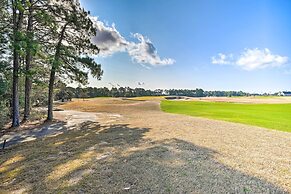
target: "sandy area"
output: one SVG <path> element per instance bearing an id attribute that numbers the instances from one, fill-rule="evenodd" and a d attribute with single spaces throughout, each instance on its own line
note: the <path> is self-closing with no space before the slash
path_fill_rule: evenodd
<path id="1" fill-rule="evenodd" d="M 60 106 L 67 111 L 56 112 L 55 116 L 61 120 L 73 130 L 60 135 L 22 144 L 8 149 L 1 156 L 0 180 L 3 184 L 0 190 L 42 193 L 46 191 L 50 193 L 174 193 L 291 193 L 291 133 L 270 130 L 262 128 L 226 122 L 165 113 L 159 110 L 159 101 L 133 101 L 107 98 L 73 102 Z M 21 171 L 12 177 L 11 173 L 16 170 Z M 36 178 L 27 178 L 34 174 Z M 84 113 L 78 111 L 88 111 Z M 12 178 L 7 178 L 9 174 Z"/>

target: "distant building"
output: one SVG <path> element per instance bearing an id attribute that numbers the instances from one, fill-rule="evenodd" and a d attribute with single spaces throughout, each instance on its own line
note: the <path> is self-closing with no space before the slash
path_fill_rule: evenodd
<path id="1" fill-rule="evenodd" d="M 289 91 L 281 91 L 283 92 L 279 92 L 278 95 L 281 96 L 291 96 L 291 92 Z"/>

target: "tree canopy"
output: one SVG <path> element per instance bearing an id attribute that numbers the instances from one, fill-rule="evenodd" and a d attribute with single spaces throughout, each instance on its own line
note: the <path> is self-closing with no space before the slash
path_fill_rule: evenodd
<path id="1" fill-rule="evenodd" d="M 98 46 L 91 43 L 92 37 L 96 35 L 96 30 L 94 24 L 89 12 L 80 6 L 79 1 L 73 0 L 0 0 L 0 68 L 1 72 L 0 79 L 0 95 L 2 108 L 5 106 L 12 116 L 12 126 L 17 127 L 20 123 L 20 109 L 24 108 L 24 121 L 29 119 L 31 106 L 39 101 L 40 97 L 48 106 L 48 120 L 52 120 L 53 99 L 56 83 L 59 82 L 67 83 L 72 82 L 77 82 L 84 85 L 88 84 L 88 73 L 97 79 L 101 79 L 103 72 L 100 65 L 92 58 L 99 53 Z M 37 91 L 47 91 L 45 95 L 39 95 Z M 42 99 L 47 97 L 47 100 Z"/>

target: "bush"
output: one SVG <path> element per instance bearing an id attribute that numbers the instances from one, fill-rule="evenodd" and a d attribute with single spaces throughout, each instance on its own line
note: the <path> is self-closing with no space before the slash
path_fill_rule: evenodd
<path id="1" fill-rule="evenodd" d="M 3 100 L 1 100 L 0 103 L 0 128 L 4 128 L 2 127 L 8 122 L 10 117 L 10 113 L 9 106 L 7 106 L 7 101 Z"/>

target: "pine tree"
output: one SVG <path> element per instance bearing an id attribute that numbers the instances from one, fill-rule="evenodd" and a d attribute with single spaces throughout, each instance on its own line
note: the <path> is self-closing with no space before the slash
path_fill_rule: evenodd
<path id="1" fill-rule="evenodd" d="M 30 102 L 31 86 L 32 84 L 30 72 L 32 60 L 32 55 L 33 39 L 34 39 L 33 34 L 33 15 L 34 11 L 33 6 L 33 0 L 29 0 L 29 4 L 28 7 L 29 7 L 27 19 L 27 25 L 26 38 L 27 42 L 26 47 L 25 68 L 25 99 L 24 112 L 23 121 L 25 121 L 29 119 L 30 113 Z"/>
<path id="2" fill-rule="evenodd" d="M 20 56 L 22 52 L 22 47 L 23 35 L 22 28 L 23 24 L 24 12 L 25 11 L 24 6 L 26 1 L 24 0 L 12 0 L 12 8 L 13 32 L 12 36 L 13 54 L 13 76 L 12 97 L 12 127 L 17 127 L 20 125 L 19 112 L 19 78 L 20 60 Z"/>
<path id="3" fill-rule="evenodd" d="M 100 79 L 103 73 L 101 69 L 101 65 L 97 63 L 87 55 L 99 54 L 99 48 L 91 43 L 91 38 L 97 33 L 91 20 L 88 12 L 81 8 L 79 2 L 71 0 L 61 1 L 62 2 L 56 1 L 49 7 L 51 15 L 54 17 L 53 26 L 57 26 L 53 32 L 53 36 L 56 40 L 54 48 L 54 53 L 52 57 L 51 64 L 50 79 L 49 84 L 48 111 L 47 120 L 50 121 L 53 119 L 53 94 L 55 78 L 57 73 L 67 79 L 81 83 L 86 84 L 88 80 L 88 69 L 92 75 L 98 79 Z"/>

